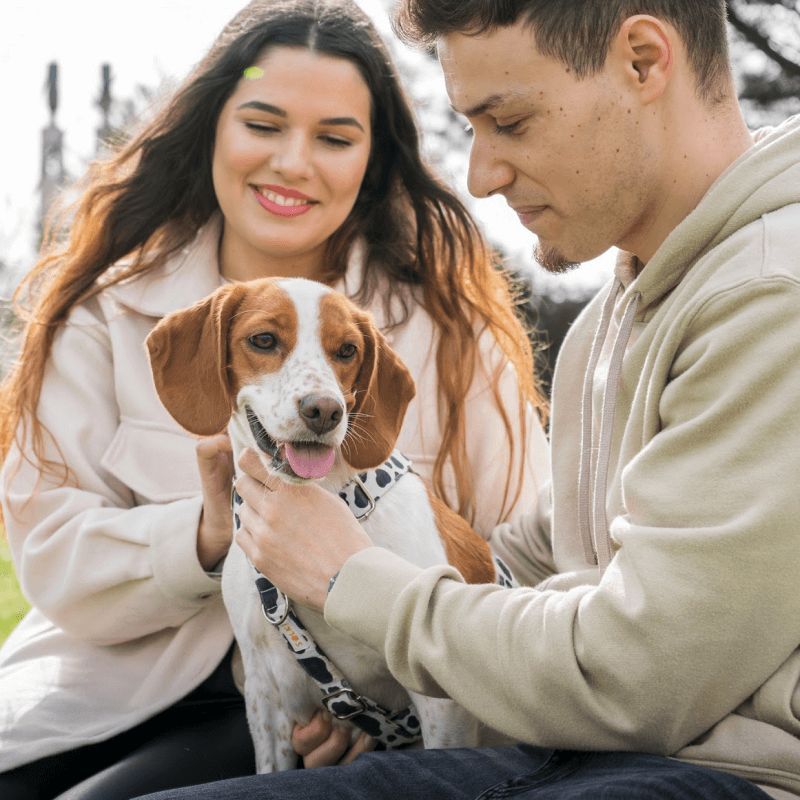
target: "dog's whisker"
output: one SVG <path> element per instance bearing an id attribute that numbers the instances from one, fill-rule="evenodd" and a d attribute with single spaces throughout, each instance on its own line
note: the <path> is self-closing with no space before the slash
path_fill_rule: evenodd
<path id="1" fill-rule="evenodd" d="M 364 412 L 353 412 L 348 415 L 350 420 L 370 419 L 374 418 L 374 415 L 368 414 Z"/>
<path id="2" fill-rule="evenodd" d="M 351 448 L 358 449 L 358 447 L 369 442 L 375 443 L 376 440 L 373 434 L 367 430 L 361 431 L 355 428 L 351 428 L 344 440 L 342 444 L 342 449 L 346 451 Z"/>
<path id="3" fill-rule="evenodd" d="M 358 431 L 365 435 L 372 436 L 374 435 L 370 426 L 366 425 L 362 425 L 359 420 L 355 420 L 350 426 L 350 431 Z"/>
<path id="4" fill-rule="evenodd" d="M 374 444 L 376 443 L 376 439 L 363 433 L 354 433 L 351 438 L 354 444 L 358 446 L 366 445 L 370 443 Z"/>

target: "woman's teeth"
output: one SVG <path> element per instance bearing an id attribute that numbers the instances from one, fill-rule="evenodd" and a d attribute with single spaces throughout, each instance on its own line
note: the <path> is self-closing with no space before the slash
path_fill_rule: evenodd
<path id="1" fill-rule="evenodd" d="M 269 191 L 266 192 L 259 189 L 260 194 L 271 202 L 278 205 L 288 207 L 293 207 L 307 205 L 311 204 L 312 201 L 307 199 L 291 198 Z"/>

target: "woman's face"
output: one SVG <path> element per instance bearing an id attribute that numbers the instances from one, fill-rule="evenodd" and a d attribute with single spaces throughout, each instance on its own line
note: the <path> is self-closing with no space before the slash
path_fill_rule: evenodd
<path id="1" fill-rule="evenodd" d="M 317 54 L 297 47 L 276 47 L 248 69 L 222 110 L 217 125 L 212 167 L 214 188 L 224 219 L 219 265 L 224 276 L 238 281 L 268 276 L 319 277 L 325 243 L 346 219 L 356 200 L 367 166 L 371 148 L 370 93 L 356 66 L 347 60 Z"/>

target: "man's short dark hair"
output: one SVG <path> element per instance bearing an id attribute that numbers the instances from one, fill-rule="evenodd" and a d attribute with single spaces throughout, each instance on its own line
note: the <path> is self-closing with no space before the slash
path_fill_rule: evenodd
<path id="1" fill-rule="evenodd" d="M 689 62 L 695 74 L 699 97 L 712 104 L 730 96 L 731 84 L 727 34 L 725 0 L 401 0 L 395 15 L 395 28 L 401 39 L 413 44 L 432 46 L 442 37 L 452 33 L 479 34 L 515 24 L 522 19 L 531 28 L 537 48 L 543 55 L 557 58 L 573 69 L 577 77 L 588 77 L 602 69 L 612 41 L 626 18 L 640 14 L 647 14 L 668 22 L 677 30 L 685 45 Z"/>

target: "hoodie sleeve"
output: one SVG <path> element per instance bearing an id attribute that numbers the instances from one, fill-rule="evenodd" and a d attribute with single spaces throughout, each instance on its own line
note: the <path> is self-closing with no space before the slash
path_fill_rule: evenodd
<path id="1" fill-rule="evenodd" d="M 100 645 L 129 641 L 169 627 L 175 627 L 221 597 L 219 582 L 204 573 L 196 556 L 196 533 L 203 502 L 200 493 L 165 503 L 142 503 L 137 494 L 104 466 L 106 453 L 119 441 L 120 417 L 108 330 L 97 305 L 78 308 L 57 335 L 46 370 L 39 407 L 39 417 L 45 428 L 45 456 L 53 465 L 41 475 L 29 452 L 13 449 L 2 468 L 2 494 L 5 529 L 23 593 L 31 604 L 71 635 Z M 162 474 L 178 468 L 164 451 L 152 450 L 152 470 Z M 149 442 L 165 442 L 173 434 L 151 430 Z M 184 447 L 194 448 L 188 439 Z"/>
<path id="2" fill-rule="evenodd" d="M 779 276 L 738 285 L 717 293 L 687 313 L 658 411 L 662 427 L 621 473 L 627 510 L 610 520 L 616 554 L 598 584 L 575 575 L 558 576 L 536 587 L 506 590 L 490 586 L 468 586 L 448 567 L 420 570 L 375 547 L 348 560 L 325 606 L 328 622 L 385 654 L 393 674 L 408 688 L 426 694 L 452 697 L 483 721 L 518 740 L 552 748 L 632 750 L 671 755 L 733 711 L 779 668 L 800 642 L 800 549 L 797 545 L 797 522 L 800 517 L 800 369 L 800 284 Z M 554 535 L 576 536 L 578 532 L 554 531 Z"/>

